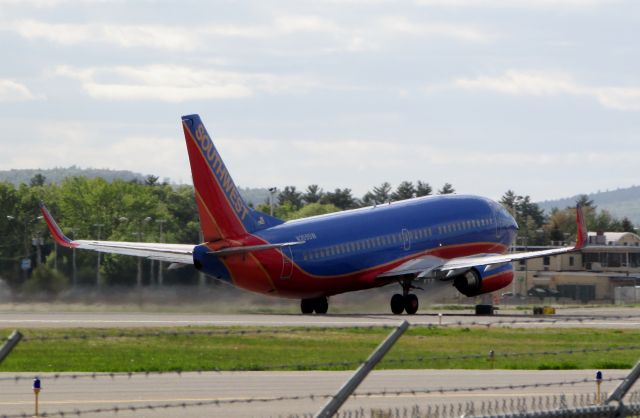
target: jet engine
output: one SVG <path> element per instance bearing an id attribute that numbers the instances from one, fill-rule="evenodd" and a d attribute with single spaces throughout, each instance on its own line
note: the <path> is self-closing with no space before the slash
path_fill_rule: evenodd
<path id="1" fill-rule="evenodd" d="M 485 266 L 476 266 L 459 275 L 455 276 L 453 280 L 453 285 L 459 292 L 468 297 L 476 296 L 482 294 L 488 293 L 506 287 L 512 282 L 514 276 L 511 262 L 497 267 L 485 270 Z"/>

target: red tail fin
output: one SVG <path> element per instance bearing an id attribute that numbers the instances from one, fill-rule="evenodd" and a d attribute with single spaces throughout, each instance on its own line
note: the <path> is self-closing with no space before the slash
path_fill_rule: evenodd
<path id="1" fill-rule="evenodd" d="M 237 237 L 258 229 L 250 208 L 246 205 L 213 143 L 198 115 L 182 116 L 182 123 L 188 151 L 196 197 L 203 234 L 206 242 L 227 238 Z"/>
<path id="2" fill-rule="evenodd" d="M 586 225 L 586 221 L 584 215 L 581 205 L 577 205 L 576 210 L 576 220 L 577 226 L 576 239 L 576 243 L 575 248 L 580 249 L 586 246 L 588 239 L 588 233 Z"/>

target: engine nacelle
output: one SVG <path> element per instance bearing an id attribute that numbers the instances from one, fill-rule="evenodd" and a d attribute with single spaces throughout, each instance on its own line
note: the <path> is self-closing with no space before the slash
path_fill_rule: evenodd
<path id="1" fill-rule="evenodd" d="M 485 266 L 481 266 L 475 267 L 460 275 L 456 276 L 453 280 L 453 286 L 461 293 L 468 297 L 470 297 L 492 292 L 508 286 L 512 281 L 514 277 L 512 263 L 508 263 L 499 267 L 485 271 Z"/>

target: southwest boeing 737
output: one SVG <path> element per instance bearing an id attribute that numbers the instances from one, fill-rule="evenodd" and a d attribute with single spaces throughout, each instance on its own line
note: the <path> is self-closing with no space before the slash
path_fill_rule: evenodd
<path id="1" fill-rule="evenodd" d="M 414 314 L 418 309 L 418 297 L 411 292 L 416 281 L 427 280 L 451 285 L 468 297 L 489 293 L 508 286 L 513 278 L 512 261 L 560 254 L 578 250 L 585 246 L 587 233 L 581 208 L 577 208 L 577 234 L 575 246 L 523 253 L 506 253 L 516 237 L 518 227 L 514 219 L 500 204 L 483 197 L 459 195 L 428 196 L 285 222 L 255 210 L 245 203 L 198 115 L 182 116 L 182 125 L 189 157 L 204 243 L 192 245 L 81 240 L 71 240 L 65 236 L 43 204 L 41 209 L 53 237 L 61 246 L 142 257 L 156 260 L 194 266 L 197 270 L 246 290 L 280 297 L 300 299 L 302 313 L 327 313 L 329 296 L 396 283 L 401 286 L 402 292 L 394 294 L 390 302 L 392 313 Z"/>

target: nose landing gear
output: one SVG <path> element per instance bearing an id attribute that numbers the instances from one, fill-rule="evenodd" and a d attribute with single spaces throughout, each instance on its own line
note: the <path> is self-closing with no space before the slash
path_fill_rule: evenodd
<path id="1" fill-rule="evenodd" d="M 417 297 L 415 294 L 409 293 L 411 289 L 415 289 L 418 287 L 413 286 L 411 280 L 406 280 L 401 283 L 403 290 L 403 294 L 394 294 L 391 299 L 390 304 L 391 309 L 392 313 L 398 315 L 405 311 L 407 314 L 412 315 L 416 313 L 419 306 L 419 302 Z"/>

